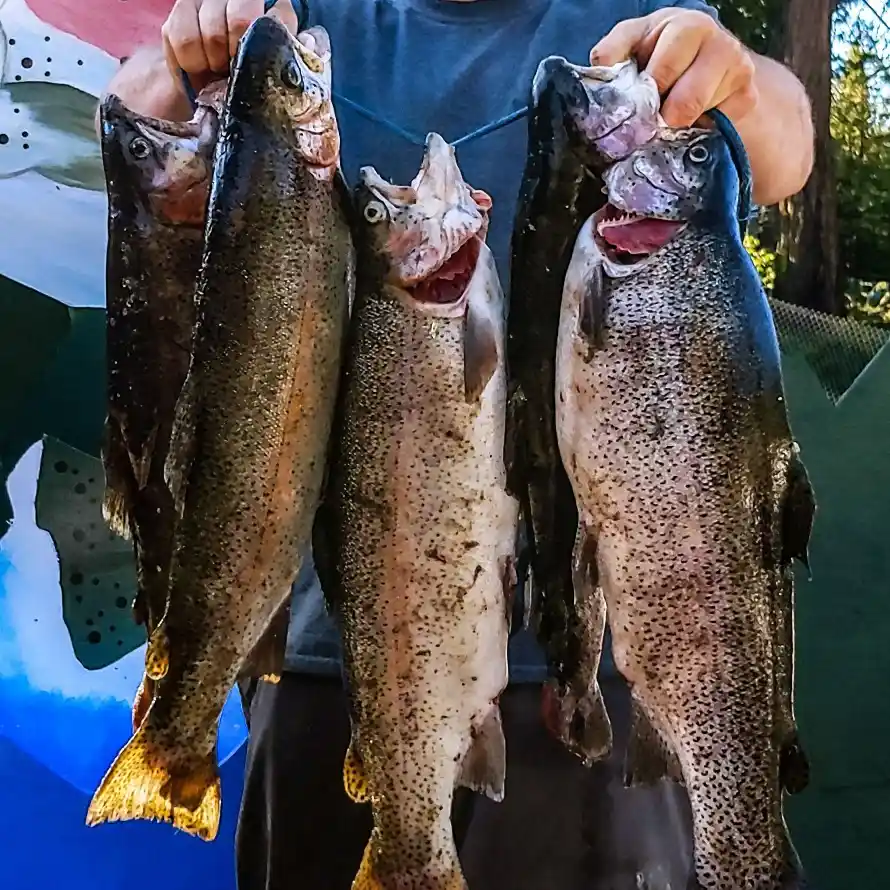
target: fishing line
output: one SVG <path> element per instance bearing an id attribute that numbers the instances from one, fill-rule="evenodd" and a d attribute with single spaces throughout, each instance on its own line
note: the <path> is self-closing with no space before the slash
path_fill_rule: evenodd
<path id="1" fill-rule="evenodd" d="M 425 136 L 419 136 L 399 126 L 386 118 L 334 91 L 333 98 L 367 119 L 389 130 L 396 135 L 412 144 L 422 147 L 426 144 Z M 526 116 L 529 110 L 526 106 L 482 126 L 450 143 L 453 148 L 474 141 L 500 129 Z M 308 0 L 290 0 L 298 18 L 298 30 L 304 30 L 309 17 Z M 197 103 L 197 94 L 186 72 L 181 69 L 180 76 L 183 88 L 193 110 Z M 265 0 L 263 12 L 268 13 L 276 4 L 278 0 Z"/>
<path id="2" fill-rule="evenodd" d="M 728 144 L 730 154 L 737 171 L 739 183 L 739 203 L 737 215 L 742 239 L 747 232 L 748 224 L 756 215 L 752 202 L 752 176 L 749 157 L 736 128 L 724 113 L 715 108 L 706 113 Z M 333 98 L 338 102 L 349 107 L 357 113 L 412 144 L 422 147 L 427 143 L 425 137 L 412 133 L 379 114 L 334 91 Z M 523 106 L 452 141 L 450 145 L 454 148 L 471 143 L 528 116 L 530 106 Z M 299 31 L 305 27 L 309 16 L 308 0 L 290 0 L 297 15 Z M 184 90 L 193 109 L 197 102 L 197 94 L 186 72 L 181 69 L 180 74 Z M 269 12 L 276 4 L 278 0 L 265 0 L 264 12 Z"/>

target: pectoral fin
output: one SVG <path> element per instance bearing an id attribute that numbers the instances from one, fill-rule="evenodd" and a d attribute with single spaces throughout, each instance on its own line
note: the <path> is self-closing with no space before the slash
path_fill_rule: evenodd
<path id="1" fill-rule="evenodd" d="M 479 728 L 463 761 L 458 779 L 458 784 L 485 795 L 499 803 L 503 798 L 505 781 L 506 763 L 505 742 L 499 705 L 494 704 L 485 720 Z"/>
<path id="2" fill-rule="evenodd" d="M 605 303 L 604 270 L 600 263 L 591 268 L 590 272 L 586 279 L 580 296 L 579 317 L 579 332 L 587 347 L 586 360 L 590 361 L 595 351 L 603 345 L 605 310 Z"/>
<path id="3" fill-rule="evenodd" d="M 478 402 L 487 385 L 493 376 L 500 362 L 500 353 L 495 322 L 484 306 L 476 306 L 470 300 L 465 317 L 464 342 L 464 366 L 465 396 L 468 403 Z"/>
<path id="4" fill-rule="evenodd" d="M 626 786 L 652 785 L 665 778 L 683 784 L 682 771 L 677 757 L 667 742 L 653 725 L 636 699 L 632 699 L 632 721 L 625 759 L 625 782 Z"/>
<path id="5" fill-rule="evenodd" d="M 271 683 L 279 682 L 284 666 L 285 653 L 290 614 L 290 599 L 288 598 L 276 614 L 250 655 L 242 671 L 241 676 L 258 678 Z"/>
<path id="6" fill-rule="evenodd" d="M 787 487 L 783 503 L 782 518 L 782 564 L 786 565 L 796 558 L 809 569 L 809 545 L 816 509 L 815 496 L 805 467 L 795 445 L 795 453 L 789 467 Z"/>
<path id="7" fill-rule="evenodd" d="M 370 798 L 370 788 L 366 772 L 353 735 L 344 760 L 343 772 L 344 788 L 348 797 L 355 803 L 366 803 Z"/>
<path id="8" fill-rule="evenodd" d="M 122 537 L 127 538 L 131 537 L 128 497 L 127 493 L 132 483 L 130 476 L 132 472 L 126 447 L 118 424 L 115 418 L 109 416 L 106 420 L 102 453 L 102 457 L 105 476 L 105 487 L 102 508 L 103 517 L 110 529 Z"/>
<path id="9" fill-rule="evenodd" d="M 598 675 L 607 616 L 605 599 L 600 586 L 596 559 L 597 543 L 592 534 L 579 525 L 574 546 L 572 576 L 576 622 L 580 655 L 568 676 L 548 682 L 543 691 L 544 721 L 552 733 L 573 753 L 588 765 L 608 756 L 612 748 L 613 736 L 611 724 L 598 681 Z"/>
<path id="10" fill-rule="evenodd" d="M 164 478 L 174 502 L 174 508 L 178 517 L 182 517 L 184 508 L 187 482 L 195 452 L 197 441 L 196 419 L 197 415 L 197 385 L 191 369 L 181 390 L 176 405 L 170 443 L 164 469 Z"/>

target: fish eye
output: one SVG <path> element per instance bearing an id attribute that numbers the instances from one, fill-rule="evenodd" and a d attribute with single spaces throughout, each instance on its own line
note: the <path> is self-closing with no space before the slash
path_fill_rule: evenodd
<path id="1" fill-rule="evenodd" d="M 710 157 L 710 153 L 707 147 L 701 144 L 697 144 L 690 147 L 687 153 L 687 156 L 690 161 L 695 164 L 702 164 L 708 161 Z"/>
<path id="2" fill-rule="evenodd" d="M 132 156 L 137 160 L 142 160 L 148 157 L 151 151 L 149 143 L 145 138 L 136 136 L 129 144 L 129 149 Z"/>
<path id="3" fill-rule="evenodd" d="M 282 80 L 285 85 L 294 89 L 299 89 L 304 87 L 302 72 L 299 65 L 296 60 L 291 60 L 283 66 L 281 74 Z"/>
<path id="4" fill-rule="evenodd" d="M 385 207 L 380 201 L 372 200 L 365 207 L 363 213 L 365 220 L 372 224 L 380 223 L 387 215 Z"/>

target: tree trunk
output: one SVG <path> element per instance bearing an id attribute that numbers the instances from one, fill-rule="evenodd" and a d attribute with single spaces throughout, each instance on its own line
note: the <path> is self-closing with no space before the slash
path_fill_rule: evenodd
<path id="1" fill-rule="evenodd" d="M 845 309 L 839 273 L 838 211 L 833 147 L 830 132 L 831 86 L 831 49 L 832 15 L 836 4 L 835 0 L 789 0 L 783 29 L 784 61 L 802 81 L 811 100 L 816 138 L 815 164 L 810 180 L 802 192 L 784 202 L 781 208 L 781 233 L 775 295 L 783 300 L 827 313 L 842 315 Z"/>

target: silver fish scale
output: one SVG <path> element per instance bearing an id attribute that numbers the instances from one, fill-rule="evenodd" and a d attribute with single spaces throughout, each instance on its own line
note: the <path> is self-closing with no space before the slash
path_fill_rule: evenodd
<path id="1" fill-rule="evenodd" d="M 606 281 L 603 344 L 592 352 L 577 331 L 579 299 L 587 259 L 576 250 L 564 297 L 557 362 L 557 418 L 561 452 L 579 504 L 583 534 L 595 539 L 599 579 L 606 601 L 616 664 L 631 686 L 635 701 L 678 758 L 694 812 L 696 874 L 703 890 L 775 890 L 794 886 L 795 859 L 782 818 L 778 747 L 792 728 L 784 636 L 775 600 L 786 579 L 779 557 L 781 548 L 780 505 L 786 488 L 793 446 L 776 383 L 778 360 L 765 298 L 745 283 L 749 273 L 738 244 L 689 228 L 659 253 L 655 262 L 628 278 Z"/>
<path id="2" fill-rule="evenodd" d="M 464 397 L 464 318 L 432 318 L 403 304 L 393 291 L 357 298 L 353 322 L 357 332 L 347 370 L 340 454 L 331 498 L 341 541 L 338 571 L 344 601 L 341 608 L 346 661 L 353 701 L 354 741 L 370 785 L 375 824 L 368 853 L 375 873 L 386 887 L 420 890 L 457 887 L 460 874 L 451 833 L 451 801 L 463 758 L 506 682 L 507 609 L 503 578 L 515 537 L 516 506 L 506 495 L 503 461 L 505 378 L 502 361 L 477 405 Z M 503 355 L 503 329 L 497 331 Z"/>

